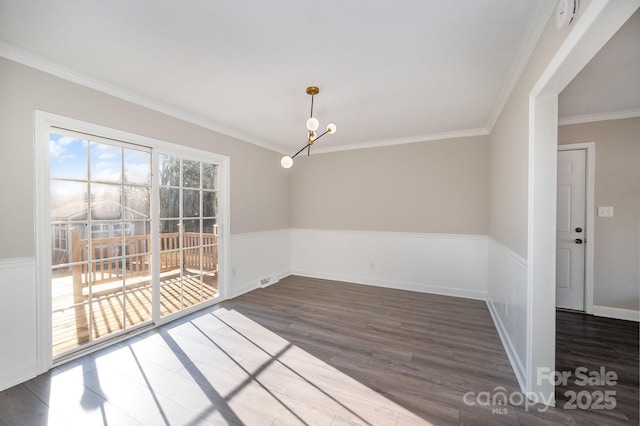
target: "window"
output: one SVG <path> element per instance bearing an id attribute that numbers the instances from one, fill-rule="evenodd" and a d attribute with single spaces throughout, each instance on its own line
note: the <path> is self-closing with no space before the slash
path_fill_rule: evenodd
<path id="1" fill-rule="evenodd" d="M 114 223 L 112 227 L 112 235 L 117 236 L 122 235 L 122 227 L 123 225 L 120 223 Z M 124 223 L 124 231 L 124 235 L 129 236 L 133 234 L 131 234 L 132 230 L 132 223 L 126 222 L 128 223 Z"/>
<path id="2" fill-rule="evenodd" d="M 67 248 L 67 224 L 53 224 L 52 240 L 53 244 L 53 250 L 64 251 L 66 252 Z"/>

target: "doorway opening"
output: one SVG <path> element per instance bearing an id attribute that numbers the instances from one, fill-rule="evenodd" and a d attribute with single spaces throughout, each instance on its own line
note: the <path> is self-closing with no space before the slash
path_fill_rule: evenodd
<path id="1" fill-rule="evenodd" d="M 541 400 L 538 394 L 554 400 L 555 391 L 553 383 L 540 379 L 538 374 L 541 368 L 555 369 L 556 304 L 555 300 L 556 226 L 557 155 L 558 95 L 638 8 L 638 1 L 620 2 L 593 1 L 586 8 L 529 93 L 529 204 L 527 261 L 528 265 L 527 278 L 528 295 L 527 310 L 527 346 L 525 390 L 537 400 Z"/>

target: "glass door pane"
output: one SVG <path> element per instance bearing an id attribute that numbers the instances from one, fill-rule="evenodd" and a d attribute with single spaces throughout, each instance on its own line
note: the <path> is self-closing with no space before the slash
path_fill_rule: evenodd
<path id="1" fill-rule="evenodd" d="M 50 150 L 50 206 L 52 265 L 52 345 L 54 360 L 95 342 L 125 331 L 131 327 L 151 320 L 151 292 L 150 235 L 151 154 L 143 149 L 100 142 L 75 136 L 51 133 L 49 142 Z"/>
<path id="2" fill-rule="evenodd" d="M 161 316 L 165 316 L 216 298 L 219 294 L 218 290 L 217 211 L 217 166 L 213 164 L 166 155 L 160 155 L 159 163 L 160 223 L 160 301 Z"/>

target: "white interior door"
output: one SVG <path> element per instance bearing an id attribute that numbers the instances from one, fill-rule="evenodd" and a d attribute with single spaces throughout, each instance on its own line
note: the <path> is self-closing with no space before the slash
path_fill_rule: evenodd
<path id="1" fill-rule="evenodd" d="M 556 282 L 556 306 L 561 308 L 584 311 L 585 275 L 585 257 L 586 189 L 586 149 L 558 151 L 557 225 Z"/>

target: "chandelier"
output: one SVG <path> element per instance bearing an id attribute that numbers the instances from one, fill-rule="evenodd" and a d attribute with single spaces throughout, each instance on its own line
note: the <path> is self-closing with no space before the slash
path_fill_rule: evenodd
<path id="1" fill-rule="evenodd" d="M 306 122 L 306 126 L 308 131 L 306 144 L 297 152 L 292 156 L 282 156 L 281 163 L 282 167 L 287 168 L 291 168 L 293 164 L 293 159 L 306 149 L 307 151 L 307 155 L 309 155 L 311 146 L 316 141 L 326 134 L 332 134 L 336 132 L 337 126 L 333 123 L 328 124 L 325 131 L 318 135 L 317 131 L 319 127 L 319 122 L 313 115 L 314 96 L 319 93 L 319 87 L 311 86 L 306 88 L 306 93 L 311 96 L 311 108 L 310 117 Z"/>

